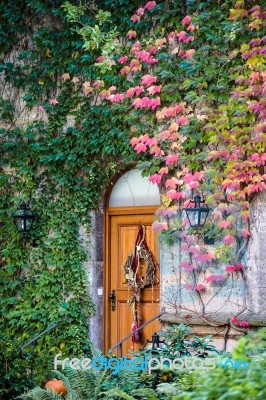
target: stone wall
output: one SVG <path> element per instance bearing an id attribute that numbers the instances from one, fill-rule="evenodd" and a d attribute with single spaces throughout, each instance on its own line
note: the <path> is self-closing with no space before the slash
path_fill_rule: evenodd
<path id="1" fill-rule="evenodd" d="M 198 335 L 214 334 L 216 344 L 219 348 L 230 350 L 234 345 L 237 339 L 245 330 L 239 327 L 233 327 L 229 324 L 231 316 L 239 314 L 239 319 L 249 321 L 249 331 L 261 326 L 266 326 L 266 192 L 257 196 L 254 200 L 251 207 L 250 229 L 251 235 L 248 245 L 243 254 L 242 261 L 246 266 L 244 271 L 245 279 L 243 280 L 233 274 L 229 278 L 225 284 L 215 283 L 208 287 L 205 299 L 204 316 L 202 316 L 202 304 L 196 293 L 187 290 L 183 285 L 187 280 L 187 273 L 178 267 L 181 260 L 181 254 L 178 244 L 171 248 L 161 243 L 161 258 L 160 262 L 161 274 L 161 306 L 166 308 L 166 314 L 161 317 L 162 326 L 173 323 L 187 322 L 192 328 L 192 332 Z"/>
<path id="2" fill-rule="evenodd" d="M 88 253 L 90 260 L 84 264 L 88 278 L 88 291 L 95 305 L 95 315 L 89 318 L 89 329 L 90 339 L 94 347 L 102 349 L 103 340 L 103 214 L 102 210 L 90 211 L 92 229 L 88 235 L 85 230 L 81 228 L 80 233 Z"/>

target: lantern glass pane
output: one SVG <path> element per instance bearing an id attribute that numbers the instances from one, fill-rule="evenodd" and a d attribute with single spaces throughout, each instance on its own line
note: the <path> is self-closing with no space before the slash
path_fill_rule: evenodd
<path id="1" fill-rule="evenodd" d="M 199 211 L 189 210 L 187 210 L 187 215 L 191 226 L 194 227 L 198 226 L 199 222 L 200 215 Z"/>
<path id="2" fill-rule="evenodd" d="M 200 214 L 200 218 L 199 225 L 202 226 L 204 225 L 206 213 L 203 211 L 201 211 Z"/>
<path id="3" fill-rule="evenodd" d="M 17 218 L 16 221 L 16 225 L 19 232 L 21 232 L 25 231 L 26 223 L 25 219 L 23 218 Z"/>
<path id="4" fill-rule="evenodd" d="M 209 212 L 207 208 L 206 210 L 202 210 L 200 213 L 200 226 L 204 226 L 205 223 L 208 215 L 208 211 Z"/>
<path id="5" fill-rule="evenodd" d="M 26 219 L 27 217 L 16 218 L 16 221 L 15 219 L 16 226 L 19 232 L 29 232 L 31 228 L 33 221 L 33 219 L 31 215 L 30 218 Z"/>

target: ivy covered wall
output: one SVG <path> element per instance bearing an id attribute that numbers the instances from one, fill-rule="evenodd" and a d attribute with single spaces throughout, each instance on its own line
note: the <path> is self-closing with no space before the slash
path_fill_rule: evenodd
<path id="1" fill-rule="evenodd" d="M 91 229 L 90 210 L 96 209 L 110 178 L 126 166 L 140 161 L 140 166 L 153 182 L 164 184 L 186 166 L 192 174 L 211 165 L 207 179 L 199 189 L 207 193 L 222 183 L 240 162 L 255 154 L 252 166 L 261 178 L 259 182 L 248 181 L 247 185 L 262 185 L 246 191 L 245 200 L 250 201 L 265 185 L 263 176 L 264 130 L 256 110 L 248 109 L 244 101 L 257 99 L 263 92 L 245 92 L 245 85 L 262 85 L 264 63 L 262 38 L 264 30 L 262 1 L 236 1 L 215 2 L 211 1 L 152 1 L 142 5 L 139 1 L 109 0 L 95 2 L 34 0 L 5 2 L 0 3 L 1 139 L 0 175 L 1 249 L 1 348 L 5 349 L 1 359 L 1 392 L 5 400 L 31 385 L 25 373 L 27 362 L 20 359 L 18 348 L 55 321 L 61 321 L 54 331 L 38 341 L 35 352 L 37 382 L 41 382 L 49 360 L 58 352 L 69 355 L 90 354 L 91 346 L 88 340 L 88 319 L 94 312 L 94 306 L 88 293 L 88 282 L 83 262 L 90 262 L 90 243 L 85 248 L 79 234 L 81 228 L 87 237 Z M 11 217 L 21 200 L 28 201 L 38 216 L 32 234 L 33 243 L 23 249 Z M 172 135 L 178 128 L 182 144 L 168 141 L 165 118 L 176 116 L 171 106 L 180 102 L 183 115 L 178 115 L 178 124 L 172 126 Z M 220 239 L 225 232 L 228 240 L 236 230 L 229 221 L 218 219 L 214 231 Z M 158 125 L 167 160 L 169 168 L 163 177 L 157 172 L 165 168 L 165 159 L 152 138 L 158 134 Z M 235 190 L 232 180 L 215 197 L 229 205 L 226 189 Z M 168 243 L 177 241 L 177 228 L 163 232 Z M 239 148 L 245 150 L 238 160 L 228 159 L 227 147 L 232 154 Z M 178 199 L 163 196 L 165 208 L 178 204 Z M 249 149 L 251 132 L 256 123 L 257 138 Z M 247 50 L 259 52 L 249 55 L 246 65 L 242 56 Z M 232 91 L 239 91 L 240 100 L 231 98 Z M 255 40 L 251 50 L 241 46 Z M 240 88 L 236 89 L 235 80 L 240 73 Z M 228 257 L 230 242 L 221 256 Z M 257 36 L 262 50 L 255 49 Z M 249 212 L 242 208 L 243 220 Z M 239 240 L 248 239 L 245 231 Z M 256 75 L 249 77 L 250 67 Z M 246 189 L 244 180 L 239 191 Z M 181 148 L 180 161 L 176 163 Z"/>
<path id="2" fill-rule="evenodd" d="M 90 210 L 97 208 L 101 193 L 108 180 L 126 159 L 134 158 L 128 147 L 127 124 L 119 113 L 114 112 L 111 123 L 110 110 L 104 105 L 94 104 L 82 94 L 81 83 L 62 80 L 62 75 L 67 72 L 73 77 L 79 73 L 86 79 L 96 79 L 98 73 L 93 66 L 99 51 L 97 47 L 85 52 L 82 39 L 68 20 L 62 6 L 64 2 L 34 1 L 2 1 L 0 5 L 1 90 L 0 111 L 1 119 L 0 138 L 1 154 L 0 169 L 1 257 L 0 279 L 1 295 L 0 340 L 1 354 L 0 397 L 6 399 L 24 391 L 31 383 L 29 368 L 32 363 L 35 371 L 35 383 L 40 383 L 47 378 L 46 372 L 52 368 L 51 362 L 55 354 L 74 356 L 91 353 L 91 346 L 88 334 L 88 317 L 94 315 L 95 307 L 89 294 L 88 277 L 84 268 L 84 262 L 90 262 L 90 243 L 84 245 L 79 236 L 81 226 L 88 236 L 91 226 Z M 12 221 L 12 214 L 23 200 L 29 202 L 37 217 L 32 232 L 32 241 L 23 248 L 20 238 Z M 19 348 L 57 321 L 58 326 L 37 341 L 33 353 L 31 346 L 24 350 L 24 360 Z M 111 10 L 120 7 L 119 22 L 120 30 L 126 29 L 132 5 L 127 8 L 118 3 L 111 5 Z M 110 4 L 97 2 L 97 6 L 87 10 L 85 20 L 94 26 L 97 7 L 110 8 Z M 110 24 L 106 22 L 105 30 L 110 30 Z M 75 125 L 71 124 L 74 115 L 76 119 Z M 117 78 L 110 76 L 110 80 Z"/>

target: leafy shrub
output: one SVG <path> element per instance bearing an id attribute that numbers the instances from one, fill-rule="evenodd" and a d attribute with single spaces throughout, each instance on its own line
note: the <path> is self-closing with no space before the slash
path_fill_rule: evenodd
<path id="1" fill-rule="evenodd" d="M 266 327 L 260 330 L 250 334 L 245 337 L 240 338 L 236 347 L 232 353 L 232 360 L 245 360 L 250 361 L 248 367 L 239 369 L 228 366 L 225 369 L 218 366 L 215 369 L 206 371 L 196 371 L 191 373 L 190 379 L 196 383 L 195 388 L 188 387 L 187 391 L 184 385 L 181 390 L 179 385 L 159 385 L 158 390 L 164 395 L 163 399 L 180 400 L 257 400 L 266 398 Z"/>

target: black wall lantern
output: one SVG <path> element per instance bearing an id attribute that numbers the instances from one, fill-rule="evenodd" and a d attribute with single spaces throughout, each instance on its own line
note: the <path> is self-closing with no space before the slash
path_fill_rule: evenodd
<path id="1" fill-rule="evenodd" d="M 27 240 L 30 236 L 30 231 L 32 227 L 33 222 L 36 217 L 34 213 L 27 204 L 24 201 L 20 203 L 20 208 L 16 210 L 16 211 L 13 215 L 13 219 L 14 223 L 16 226 L 19 233 L 22 234 L 23 245 L 25 246 Z"/>
<path id="2" fill-rule="evenodd" d="M 143 350 L 145 349 L 147 344 L 150 343 L 152 344 L 152 350 L 156 350 L 160 349 L 160 344 L 165 344 L 165 342 L 163 339 L 161 342 L 159 334 L 157 332 L 153 332 L 155 333 L 152 336 L 152 340 L 146 340 L 146 342 L 143 348 L 141 349 Z"/>
<path id="3" fill-rule="evenodd" d="M 191 227 L 197 229 L 201 228 L 204 226 L 210 210 L 209 208 L 201 198 L 199 195 L 198 195 L 194 197 L 194 200 L 190 200 L 189 206 L 183 209 L 185 210 Z"/>

